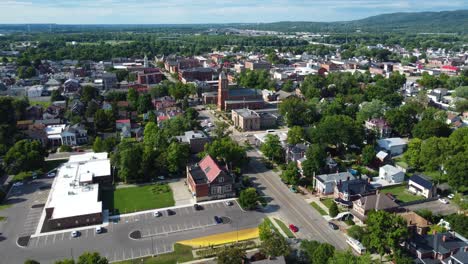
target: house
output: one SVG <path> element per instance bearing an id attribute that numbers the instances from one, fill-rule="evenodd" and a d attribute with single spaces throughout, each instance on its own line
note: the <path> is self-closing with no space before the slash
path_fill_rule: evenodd
<path id="1" fill-rule="evenodd" d="M 417 195 L 421 195 L 427 198 L 430 198 L 436 195 L 436 192 L 434 184 L 428 179 L 425 177 L 421 175 L 414 175 L 412 176 L 411 176 L 408 182 L 408 190 L 413 193 Z"/>
<path id="2" fill-rule="evenodd" d="M 34 85 L 36 86 L 27 87 L 26 90 L 27 96 L 28 98 L 32 98 L 41 97 L 43 93 L 44 89 L 44 86 L 40 85 Z"/>
<path id="3" fill-rule="evenodd" d="M 103 88 L 107 90 L 115 87 L 118 82 L 118 80 L 116 74 L 117 73 L 108 72 L 106 72 L 102 74 L 102 82 Z"/>
<path id="4" fill-rule="evenodd" d="M 80 145 L 88 143 L 88 140 L 87 131 L 83 124 L 76 124 L 74 125 L 69 125 L 64 128 L 61 134 L 62 144 L 64 145 L 73 146 Z"/>
<path id="5" fill-rule="evenodd" d="M 352 179 L 355 179 L 355 176 L 348 172 L 342 172 L 340 173 L 336 172 L 338 173 L 328 174 L 324 174 L 315 176 L 313 180 L 313 185 L 315 186 L 315 190 L 320 194 L 326 195 L 333 194 L 336 184 L 340 182 L 345 181 Z"/>
<path id="6" fill-rule="evenodd" d="M 383 180 L 385 180 L 389 183 L 400 183 L 404 181 L 405 173 L 399 169 L 391 165 L 385 165 L 379 168 L 379 178 Z"/>
<path id="7" fill-rule="evenodd" d="M 289 161 L 296 162 L 299 160 L 300 160 L 305 157 L 305 154 L 307 150 L 308 146 L 308 144 L 304 144 L 300 143 L 300 144 L 293 145 L 289 145 L 286 150 L 286 160 Z"/>
<path id="8" fill-rule="evenodd" d="M 399 155 L 403 153 L 407 145 L 407 142 L 401 138 L 385 138 L 377 141 L 378 146 L 389 153 L 393 156 Z"/>
<path id="9" fill-rule="evenodd" d="M 71 94 L 78 93 L 81 87 L 81 86 L 78 80 L 74 79 L 68 79 L 63 85 L 63 93 L 66 94 Z"/>
<path id="10" fill-rule="evenodd" d="M 278 136 L 281 144 L 285 149 L 287 145 L 287 133 L 280 131 L 268 131 L 265 133 L 258 133 L 254 135 L 255 139 L 255 142 L 256 146 L 260 147 L 264 142 L 265 144 L 266 139 L 269 134 Z"/>
<path id="11" fill-rule="evenodd" d="M 121 133 L 120 134 L 121 138 L 127 138 L 131 137 L 131 120 L 129 119 L 122 119 L 120 120 L 116 120 L 116 131 Z"/>
<path id="12" fill-rule="evenodd" d="M 355 221 L 358 220 L 362 223 L 365 223 L 368 213 L 372 211 L 385 210 L 391 210 L 396 208 L 399 205 L 393 201 L 390 197 L 383 193 L 378 191 L 374 194 L 368 195 L 360 198 L 354 201 L 353 202 L 353 207 L 351 211 Z"/>
<path id="13" fill-rule="evenodd" d="M 32 140 L 36 140 L 40 141 L 43 146 L 47 146 L 48 139 L 47 136 L 45 129 L 46 126 L 42 124 L 31 124 L 33 125 L 29 125 L 27 130 L 24 131 L 27 137 L 28 138 Z"/>
<path id="14" fill-rule="evenodd" d="M 221 167 L 210 155 L 206 155 L 199 163 L 191 166 L 187 166 L 187 183 L 190 191 L 195 201 L 197 202 L 217 199 L 230 198 L 235 196 L 234 181 L 234 177 L 228 172 L 226 168 Z"/>
<path id="15" fill-rule="evenodd" d="M 375 187 L 371 185 L 368 179 L 356 178 L 358 179 L 352 179 L 338 182 L 335 187 L 334 194 L 335 200 L 339 202 L 351 202 L 361 197 L 373 194 L 376 192 Z"/>
<path id="16" fill-rule="evenodd" d="M 431 225 L 431 223 L 427 220 L 416 213 L 411 211 L 398 214 L 401 217 L 406 220 L 408 229 L 410 234 L 410 236 L 412 236 L 416 234 L 422 235 L 426 235 L 430 229 Z"/>
<path id="17" fill-rule="evenodd" d="M 210 138 L 206 136 L 203 132 L 197 131 L 186 131 L 183 136 L 176 136 L 176 139 L 180 142 L 189 144 L 191 152 L 194 153 L 198 153 L 204 151 L 204 147 L 209 141 L 210 143 Z"/>
<path id="18" fill-rule="evenodd" d="M 43 113 L 43 107 L 39 105 L 34 105 L 26 108 L 25 113 L 25 119 L 28 120 L 35 120 L 42 119 Z"/>
<path id="19" fill-rule="evenodd" d="M 468 244 L 466 240 L 459 237 L 452 232 L 446 232 L 442 233 L 438 233 L 423 235 L 414 235 L 406 246 L 411 253 L 418 259 L 419 263 L 451 263 L 457 263 L 457 259 L 466 260 L 468 252 Z M 454 255 L 454 259 L 450 257 Z"/>
<path id="20" fill-rule="evenodd" d="M 386 138 L 390 136 L 392 131 L 390 126 L 388 124 L 385 119 L 379 118 L 378 119 L 374 119 L 366 120 L 365 123 L 365 128 L 369 131 L 374 131 L 378 138 Z"/>

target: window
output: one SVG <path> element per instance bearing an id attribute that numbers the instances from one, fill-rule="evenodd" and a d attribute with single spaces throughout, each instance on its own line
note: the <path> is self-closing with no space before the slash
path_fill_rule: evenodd
<path id="1" fill-rule="evenodd" d="M 230 185 L 225 185 L 224 188 L 224 192 L 231 192 L 232 190 L 232 186 Z"/>
<path id="2" fill-rule="evenodd" d="M 221 186 L 217 186 L 219 187 L 215 187 L 217 188 L 217 192 L 218 194 L 222 194 L 223 192 L 223 187 Z"/>
<path id="3" fill-rule="evenodd" d="M 206 175 L 210 170 L 211 168 L 210 167 L 206 167 L 204 171 Z"/>
<path id="4" fill-rule="evenodd" d="M 224 177 L 219 177 L 218 179 L 219 183 L 223 183 L 224 181 Z"/>

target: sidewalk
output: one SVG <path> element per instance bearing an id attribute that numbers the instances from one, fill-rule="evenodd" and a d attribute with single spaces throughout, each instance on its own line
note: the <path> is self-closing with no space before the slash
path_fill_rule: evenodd
<path id="1" fill-rule="evenodd" d="M 288 238 L 288 236 L 282 229 L 275 220 L 275 217 L 268 217 L 275 227 L 280 233 L 283 237 Z M 280 220 L 277 216 L 276 219 Z"/>
<path id="2" fill-rule="evenodd" d="M 329 211 L 329 209 L 322 203 L 318 197 L 311 196 L 311 197 L 305 199 L 306 202 L 310 204 L 312 202 L 314 202 L 326 212 L 328 213 Z M 332 220 L 332 218 L 328 215 L 322 215 L 322 217 L 323 217 L 328 221 Z"/>

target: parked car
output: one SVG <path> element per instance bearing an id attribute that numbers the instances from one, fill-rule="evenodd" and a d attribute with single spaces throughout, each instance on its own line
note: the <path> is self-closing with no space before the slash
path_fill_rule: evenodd
<path id="1" fill-rule="evenodd" d="M 454 194 L 452 193 L 453 194 L 449 194 L 447 197 L 447 198 L 452 199 L 454 198 Z"/>
<path id="2" fill-rule="evenodd" d="M 222 219 L 220 217 L 216 216 L 214 216 L 214 219 L 217 224 L 221 224 L 222 223 Z"/>
<path id="3" fill-rule="evenodd" d="M 295 233 L 298 232 L 298 227 L 292 224 L 290 224 L 289 227 L 290 230 Z"/>
<path id="4" fill-rule="evenodd" d="M 23 184 L 23 182 L 16 182 L 12 185 L 15 186 L 22 186 Z"/>
<path id="5" fill-rule="evenodd" d="M 98 227 L 97 226 L 95 230 L 96 234 L 99 234 L 103 232 L 103 228 L 99 226 Z"/>
<path id="6" fill-rule="evenodd" d="M 233 202 L 231 201 L 226 201 L 223 203 L 227 206 L 232 206 L 233 204 Z"/>
<path id="7" fill-rule="evenodd" d="M 50 172 L 47 174 L 48 175 L 46 176 L 51 178 L 56 176 L 56 173 L 54 172 Z"/>
<path id="8" fill-rule="evenodd" d="M 160 217 L 162 215 L 161 212 L 157 211 L 156 210 L 153 214 L 154 217 Z"/>
<path id="9" fill-rule="evenodd" d="M 204 208 L 202 206 L 198 204 L 194 204 L 194 209 L 197 211 L 201 210 Z"/>
<path id="10" fill-rule="evenodd" d="M 71 237 L 74 238 L 79 237 L 80 236 L 80 232 L 75 230 L 71 232 Z"/>
<path id="11" fill-rule="evenodd" d="M 167 212 L 168 216 L 175 215 L 176 214 L 175 211 L 174 211 L 170 209 L 168 209 Z"/>
<path id="12" fill-rule="evenodd" d="M 291 186 L 290 189 L 291 192 L 296 193 L 298 192 L 295 186 Z"/>
<path id="13" fill-rule="evenodd" d="M 338 230 L 339 228 L 337 225 L 331 222 L 328 222 L 329 227 L 334 230 Z"/>
<path id="14" fill-rule="evenodd" d="M 163 176 L 158 176 L 157 178 L 160 180 L 164 180 L 166 178 Z"/>
<path id="15" fill-rule="evenodd" d="M 443 198 L 439 198 L 439 201 L 444 204 L 448 204 L 449 202 L 447 199 Z"/>

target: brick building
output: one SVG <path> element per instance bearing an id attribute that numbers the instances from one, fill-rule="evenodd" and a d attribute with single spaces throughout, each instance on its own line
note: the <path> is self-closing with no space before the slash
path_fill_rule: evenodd
<path id="1" fill-rule="evenodd" d="M 159 69 L 155 68 L 148 68 L 141 71 L 140 70 L 137 74 L 137 83 L 143 85 L 157 84 L 158 83 L 162 81 L 162 74 Z"/>
<path id="2" fill-rule="evenodd" d="M 268 70 L 271 68 L 271 64 L 267 62 L 263 61 L 246 61 L 245 64 L 245 69 L 254 70 Z"/>
<path id="3" fill-rule="evenodd" d="M 179 75 L 179 80 L 185 80 L 185 82 L 190 81 L 198 80 L 199 81 L 209 81 L 213 79 L 213 71 L 211 68 L 207 68 L 197 67 L 198 68 L 183 69 L 179 70 L 178 77 Z"/>

